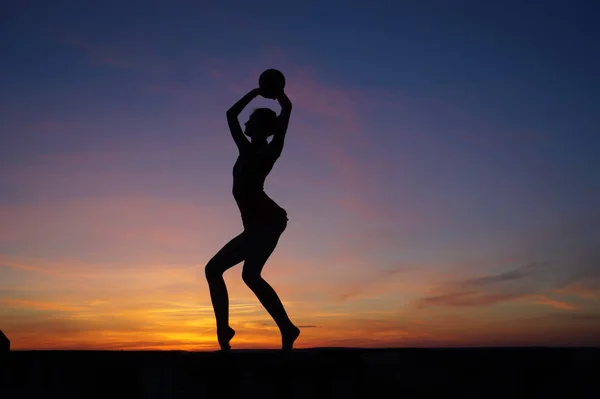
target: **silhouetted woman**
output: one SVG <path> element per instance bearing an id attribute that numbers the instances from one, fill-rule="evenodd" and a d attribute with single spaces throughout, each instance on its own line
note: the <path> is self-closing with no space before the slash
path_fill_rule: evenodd
<path id="1" fill-rule="evenodd" d="M 276 97 L 282 108 L 279 117 L 273 110 L 266 108 L 256 109 L 245 124 L 245 129 L 243 133 L 237 117 L 251 101 L 262 92 L 257 88 L 249 92 L 228 110 L 226 114 L 230 131 L 240 153 L 233 168 L 233 195 L 240 210 L 244 231 L 227 243 L 207 264 L 205 270 L 216 320 L 218 341 L 222 351 L 230 350 L 229 342 L 236 333 L 229 325 L 229 303 L 227 290 L 223 277 L 225 271 L 243 261 L 242 277 L 247 286 L 252 290 L 279 327 L 282 338 L 282 349 L 290 350 L 300 331 L 290 320 L 276 292 L 260 275 L 263 267 L 277 245 L 280 236 L 287 227 L 287 212 L 266 195 L 263 188 L 266 177 L 281 154 L 292 108 L 290 100 L 282 90 Z M 269 136 L 273 136 L 271 142 L 266 141 Z M 244 133 L 252 140 L 249 142 Z"/>

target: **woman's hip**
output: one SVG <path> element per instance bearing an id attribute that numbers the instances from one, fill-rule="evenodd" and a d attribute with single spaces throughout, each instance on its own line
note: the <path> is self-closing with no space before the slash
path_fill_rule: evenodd
<path id="1" fill-rule="evenodd" d="M 286 212 L 282 209 L 283 212 L 263 214 L 243 215 L 242 218 L 244 229 L 248 231 L 256 231 L 258 230 L 266 232 L 271 232 L 277 234 L 281 234 L 286 228 L 289 220 Z"/>

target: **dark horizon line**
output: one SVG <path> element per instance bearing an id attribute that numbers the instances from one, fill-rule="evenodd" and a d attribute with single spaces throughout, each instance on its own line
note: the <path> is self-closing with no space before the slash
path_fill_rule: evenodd
<path id="1" fill-rule="evenodd" d="M 514 346 L 450 346 L 428 347 L 379 347 L 375 348 L 369 347 L 337 347 L 333 346 L 325 347 L 295 348 L 292 352 L 322 350 L 383 351 L 438 350 L 488 350 L 517 349 L 543 349 L 560 350 L 589 349 L 600 350 L 600 345 L 590 346 L 581 345 L 577 346 L 567 346 L 521 345 L 523 346 L 516 345 Z M 172 352 L 201 353 L 217 353 L 219 350 L 189 350 L 167 349 L 163 350 L 159 349 L 11 349 L 10 352 Z M 280 352 L 282 349 L 272 348 L 255 349 L 245 348 L 239 349 L 232 349 L 231 352 Z"/>

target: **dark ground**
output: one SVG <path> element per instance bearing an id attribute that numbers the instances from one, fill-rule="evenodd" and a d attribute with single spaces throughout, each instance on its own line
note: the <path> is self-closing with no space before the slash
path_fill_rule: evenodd
<path id="1" fill-rule="evenodd" d="M 0 398 L 159 398 L 390 398 L 600 398 L 600 372 L 594 371 L 600 363 L 600 348 L 565 349 L 529 348 L 465 349 L 372 349 L 321 348 L 295 351 L 286 355 L 274 350 L 234 351 L 227 355 L 207 352 L 155 351 L 126 352 L 122 351 L 16 351 L 0 354 L 2 372 Z"/>

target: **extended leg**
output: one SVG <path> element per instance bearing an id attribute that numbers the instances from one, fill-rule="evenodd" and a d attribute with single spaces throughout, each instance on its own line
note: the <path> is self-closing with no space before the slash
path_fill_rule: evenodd
<path id="1" fill-rule="evenodd" d="M 216 321 L 218 341 L 222 349 L 229 349 L 229 342 L 233 337 L 235 332 L 229 325 L 229 303 L 228 294 L 223 275 L 225 271 L 241 262 L 245 259 L 246 245 L 244 232 L 231 240 L 209 261 L 205 268 L 205 274 L 208 283 Z"/>
<path id="2" fill-rule="evenodd" d="M 289 318 L 281 301 L 274 289 L 262 278 L 261 273 L 266 262 L 274 250 L 277 244 L 279 236 L 278 234 L 274 236 L 266 234 L 251 240 L 252 244 L 248 251 L 248 255 L 244 263 L 242 277 L 247 286 L 253 291 L 261 303 L 277 324 L 282 334 L 282 349 L 291 349 L 295 340 L 299 335 L 300 331 L 292 322 Z"/>

